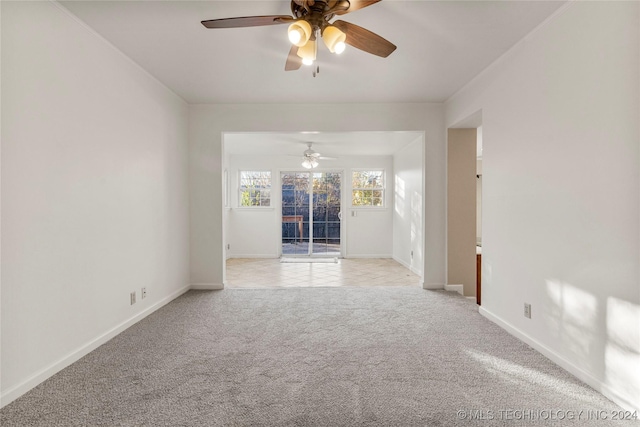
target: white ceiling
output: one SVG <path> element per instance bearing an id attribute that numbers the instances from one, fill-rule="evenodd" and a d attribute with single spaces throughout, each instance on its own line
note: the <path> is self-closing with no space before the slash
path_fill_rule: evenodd
<path id="1" fill-rule="evenodd" d="M 290 14 L 289 1 L 62 1 L 61 4 L 189 103 L 303 103 L 440 102 L 447 99 L 559 8 L 563 2 L 549 1 L 411 1 L 386 0 L 341 18 L 364 27 L 384 37 L 399 47 L 386 60 L 349 47 L 341 56 L 331 55 L 322 44 L 318 49 L 319 75 L 314 79 L 310 68 L 303 66 L 300 71 L 284 72 L 284 66 L 289 47 L 285 25 L 232 29 L 206 29 L 199 22 L 203 20 L 241 16 Z"/>
<path id="2" fill-rule="evenodd" d="M 312 141 L 314 150 L 325 156 L 334 157 L 345 156 L 368 155 L 380 156 L 385 155 L 393 155 L 407 145 L 423 136 L 421 132 L 307 132 L 285 133 L 224 133 L 224 149 L 226 154 L 233 155 L 251 154 L 264 156 L 269 155 L 302 155 L 303 151 L 307 149 L 307 143 Z"/>

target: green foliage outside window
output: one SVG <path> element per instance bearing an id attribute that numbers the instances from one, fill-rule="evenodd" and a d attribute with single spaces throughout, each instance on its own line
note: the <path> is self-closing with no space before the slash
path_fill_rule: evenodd
<path id="1" fill-rule="evenodd" d="M 352 176 L 352 206 L 359 206 L 384 207 L 384 171 L 380 170 L 372 170 L 370 171 L 353 171 Z"/>
<path id="2" fill-rule="evenodd" d="M 270 206 L 271 194 L 271 171 L 240 171 L 239 205 L 243 207 Z"/>

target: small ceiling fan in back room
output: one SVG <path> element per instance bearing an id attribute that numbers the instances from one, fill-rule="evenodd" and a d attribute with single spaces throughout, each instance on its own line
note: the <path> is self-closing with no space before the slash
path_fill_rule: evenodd
<path id="1" fill-rule="evenodd" d="M 201 21 L 206 28 L 230 28 L 264 26 L 282 24 L 289 24 L 288 33 L 289 39 L 292 45 L 285 64 L 285 71 L 298 70 L 302 64 L 313 65 L 316 59 L 318 40 L 320 36 L 330 52 L 338 54 L 342 53 L 347 45 L 381 57 L 388 57 L 397 47 L 382 37 L 368 30 L 354 24 L 341 20 L 330 22 L 334 17 L 340 16 L 372 5 L 382 0 L 291 0 L 291 9 L 293 16 L 285 15 L 253 16 L 217 19 Z"/>
<path id="2" fill-rule="evenodd" d="M 333 157 L 322 156 L 319 152 L 315 151 L 312 147 L 313 143 L 308 141 L 307 145 L 308 149 L 303 152 L 302 161 L 301 165 L 307 169 L 311 169 L 316 168 L 319 164 L 318 160 L 337 160 L 337 158 Z"/>

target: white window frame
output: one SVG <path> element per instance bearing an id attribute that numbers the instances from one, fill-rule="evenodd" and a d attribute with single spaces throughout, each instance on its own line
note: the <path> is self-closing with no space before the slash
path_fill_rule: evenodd
<path id="1" fill-rule="evenodd" d="M 273 209 L 273 175 L 271 170 L 238 170 L 238 199 L 237 203 L 239 208 L 246 209 Z M 260 191 L 260 198 L 258 198 L 260 204 L 254 205 L 255 204 L 246 205 L 242 205 L 243 193 L 248 190 L 251 191 L 252 186 L 248 187 L 243 185 L 243 174 L 247 173 L 260 174 L 258 180 L 268 178 L 268 185 L 265 187 L 255 191 Z M 268 191 L 269 197 L 268 196 L 269 204 L 265 205 L 262 204 L 262 193 Z M 251 201 L 256 199 L 250 198 Z"/>
<path id="2" fill-rule="evenodd" d="M 387 207 L 386 198 L 386 171 L 381 168 L 359 168 L 357 169 L 351 169 L 350 174 L 351 191 L 350 196 L 350 204 L 352 208 L 361 209 L 384 209 Z M 382 186 L 380 187 L 353 187 L 353 182 L 354 174 L 359 172 L 381 172 Z M 354 204 L 354 193 L 357 191 L 381 191 L 380 199 L 382 204 L 378 206 L 378 205 L 369 204 L 365 205 Z M 372 204 L 373 202 L 373 195 L 372 197 Z"/>

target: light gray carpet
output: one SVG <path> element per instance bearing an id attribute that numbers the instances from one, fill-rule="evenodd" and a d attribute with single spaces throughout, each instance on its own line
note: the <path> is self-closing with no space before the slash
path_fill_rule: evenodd
<path id="1" fill-rule="evenodd" d="M 145 319 L 0 411 L 1 426 L 358 426 L 363 425 L 380 426 L 609 425 L 610 421 L 587 420 L 587 411 L 614 411 L 620 408 L 478 314 L 474 302 L 451 293 L 408 287 L 360 288 L 237 289 L 220 291 L 191 291 Z M 585 411 L 580 420 L 539 420 L 531 422 L 530 417 L 565 417 L 559 411 Z M 518 421 L 523 416 L 505 411 L 526 410 L 529 418 Z M 637 423 L 622 422 L 626 427 Z"/>

